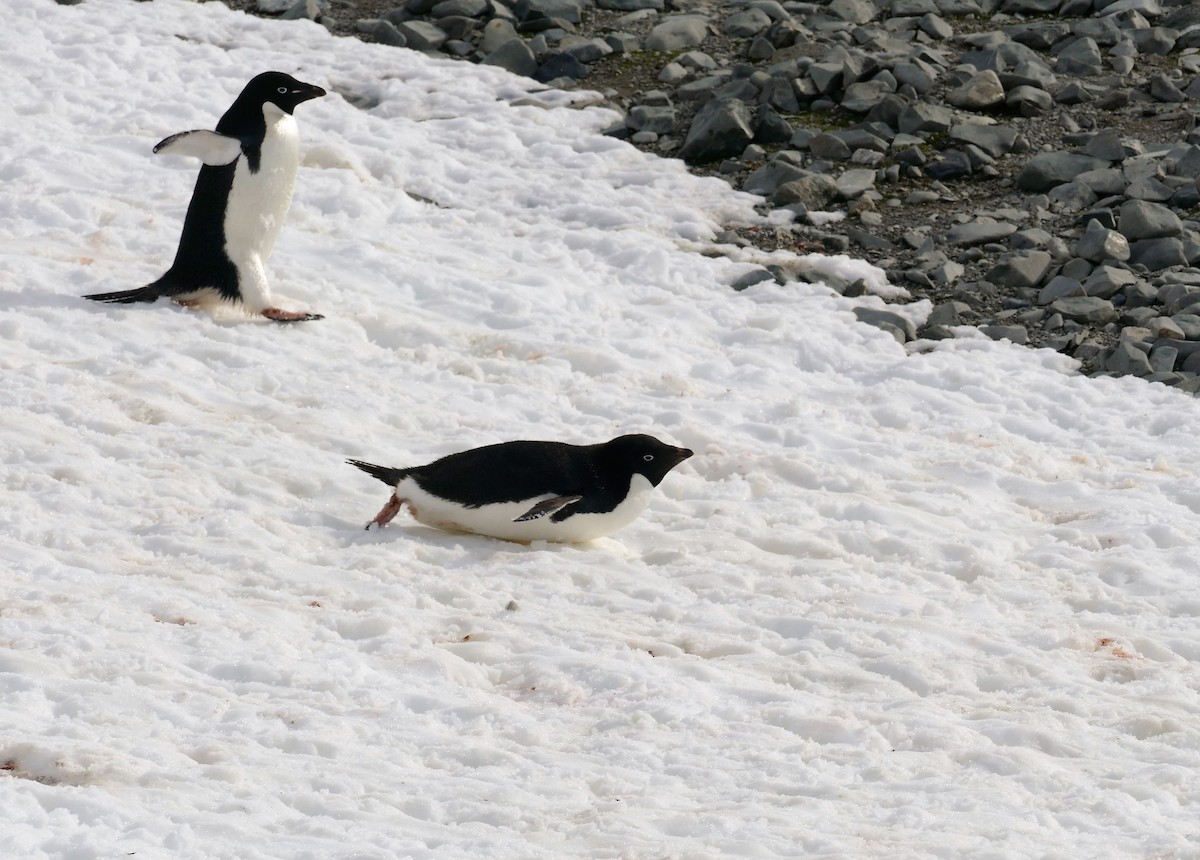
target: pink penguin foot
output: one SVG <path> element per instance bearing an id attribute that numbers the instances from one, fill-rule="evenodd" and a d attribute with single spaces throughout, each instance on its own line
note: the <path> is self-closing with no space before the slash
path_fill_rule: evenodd
<path id="1" fill-rule="evenodd" d="M 288 311 L 272 307 L 262 309 L 261 313 L 263 316 L 277 322 L 287 322 L 310 321 L 324 319 L 323 315 L 304 312 Z"/>

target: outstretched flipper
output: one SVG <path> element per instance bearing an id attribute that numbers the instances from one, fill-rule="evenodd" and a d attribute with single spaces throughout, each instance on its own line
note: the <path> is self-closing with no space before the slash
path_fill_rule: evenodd
<path id="1" fill-rule="evenodd" d="M 542 517 L 552 515 L 568 505 L 576 503 L 582 499 L 583 495 L 568 495 L 564 496 L 558 496 L 539 502 L 524 514 L 514 519 L 513 522 L 525 522 L 538 519 Z"/>
<path id="2" fill-rule="evenodd" d="M 234 162 L 242 151 L 242 142 L 237 138 L 207 130 L 199 129 L 182 132 L 169 136 L 154 146 L 153 153 L 195 157 L 210 166 L 222 166 Z"/>

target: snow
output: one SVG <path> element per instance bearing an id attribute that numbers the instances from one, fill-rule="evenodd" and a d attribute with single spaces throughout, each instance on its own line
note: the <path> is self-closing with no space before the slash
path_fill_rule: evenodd
<path id="1" fill-rule="evenodd" d="M 907 350 L 852 315 L 857 303 L 815 283 L 728 289 L 753 260 L 701 254 L 725 223 L 754 220 L 753 199 L 599 134 L 614 116 L 495 70 L 332 37 L 316 24 L 257 21 L 215 3 L 2 0 L 0 108 L 0 548 L 0 853 L 15 858 L 964 858 L 1195 857 L 1200 839 L 1200 605 L 1195 576 L 1200 524 L 1200 407 L 1192 397 L 1132 379 L 1083 379 L 1065 357 L 973 337 Z M 197 164 L 149 153 L 169 133 L 211 126 L 250 76 L 273 67 L 332 90 L 297 110 L 303 157 L 294 203 L 268 269 L 280 306 L 326 313 L 323 322 L 286 326 L 157 306 L 99 306 L 79 296 L 146 284 L 169 264 Z M 697 452 L 665 479 L 635 523 L 593 545 L 521 545 L 433 531 L 400 516 L 387 530 L 363 532 L 387 490 L 343 462 L 349 456 L 401 466 L 503 439 L 601 440 L 643 431 Z M 806 258 L 795 265 L 884 286 L 882 273 L 849 258 Z M 370 100 L 365 111 L 334 92 Z"/>

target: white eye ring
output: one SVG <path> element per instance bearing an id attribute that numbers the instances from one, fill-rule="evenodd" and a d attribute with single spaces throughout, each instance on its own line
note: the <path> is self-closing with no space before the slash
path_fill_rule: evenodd
<path id="1" fill-rule="evenodd" d="M 642 459 L 646 462 L 650 462 L 654 460 L 654 454 L 645 454 Z"/>
<path id="2" fill-rule="evenodd" d="M 282 87 L 282 86 L 277 89 L 278 94 L 285 94 L 289 91 L 287 87 Z"/>

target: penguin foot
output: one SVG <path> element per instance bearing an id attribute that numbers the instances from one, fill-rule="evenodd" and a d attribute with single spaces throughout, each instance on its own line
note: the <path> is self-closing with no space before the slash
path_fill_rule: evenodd
<path id="1" fill-rule="evenodd" d="M 303 312 L 287 311 L 277 308 L 269 307 L 264 309 L 260 312 L 263 316 L 277 322 L 287 322 L 310 321 L 323 319 L 324 315 Z"/>
<path id="2" fill-rule="evenodd" d="M 393 495 L 379 512 L 375 518 L 366 524 L 365 530 L 370 530 L 371 526 L 374 525 L 381 528 L 393 519 L 400 511 L 404 503 L 402 500 Z"/>

